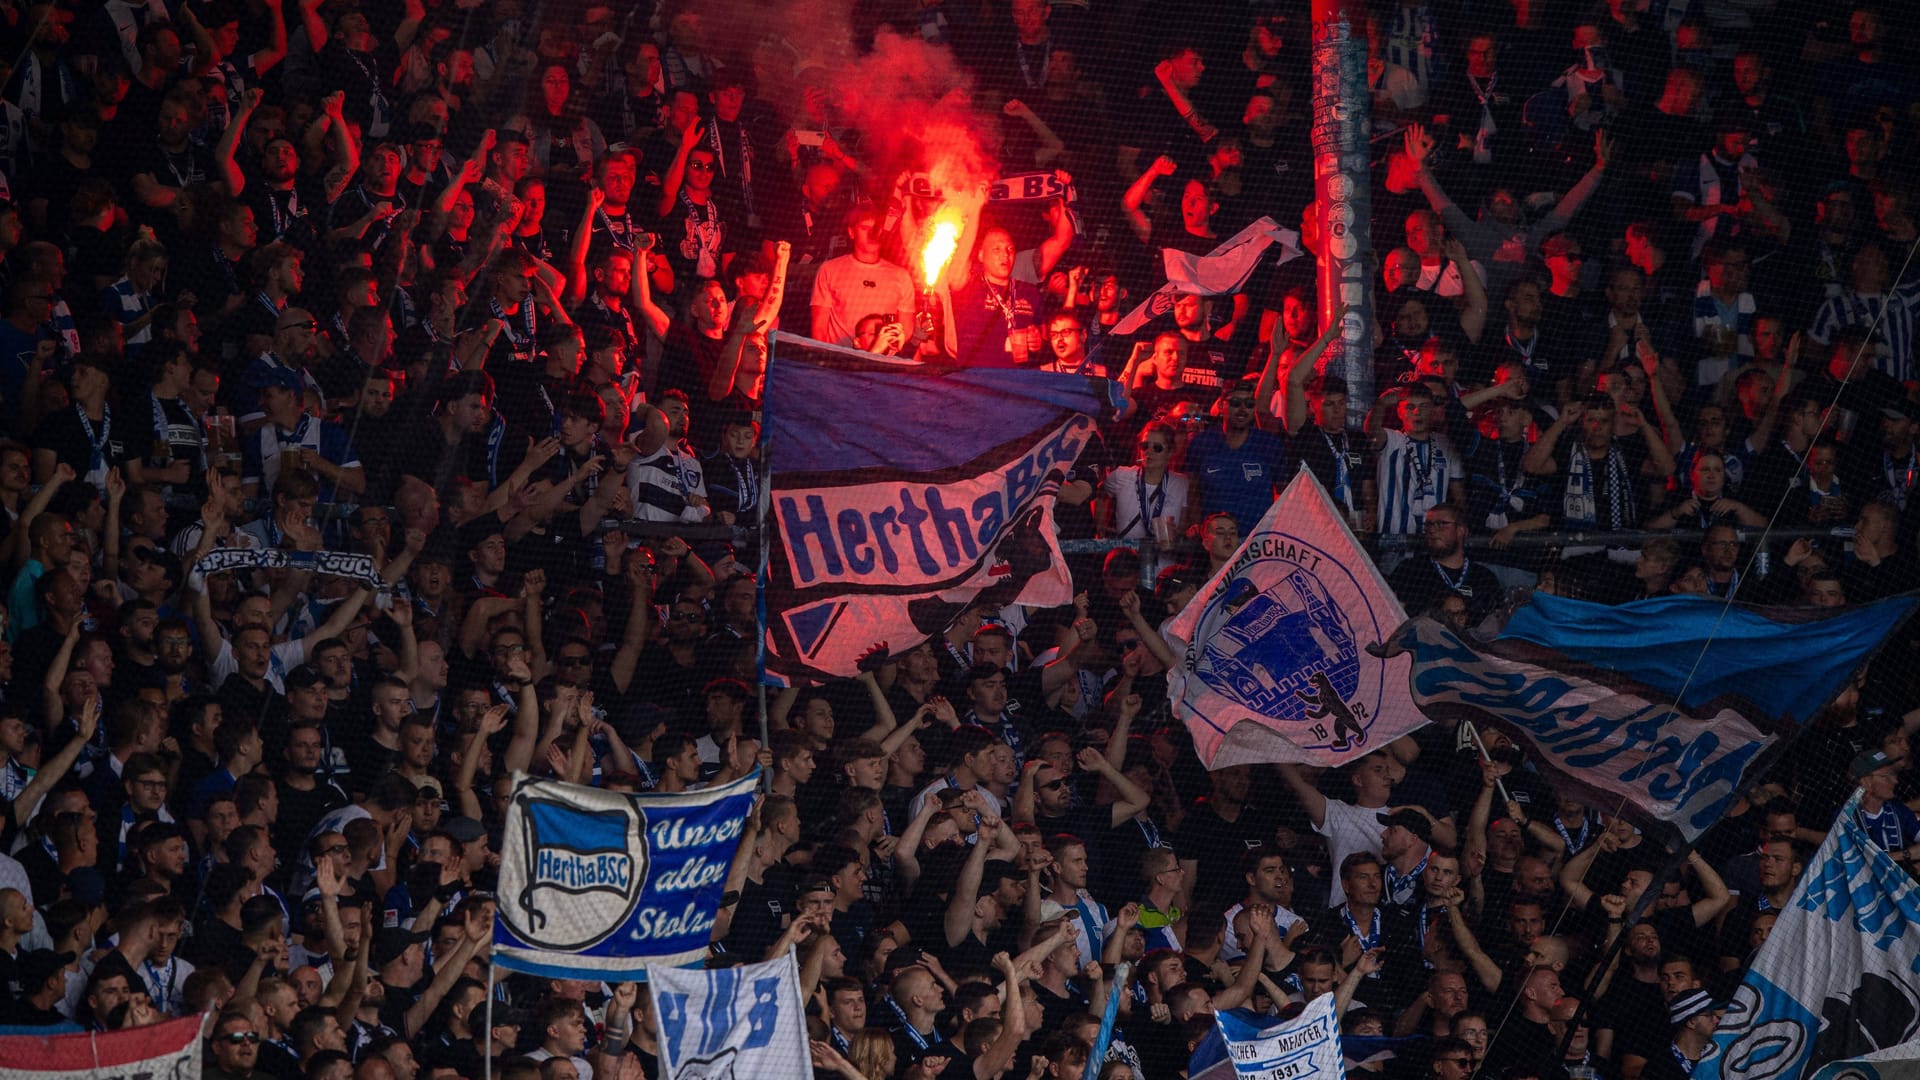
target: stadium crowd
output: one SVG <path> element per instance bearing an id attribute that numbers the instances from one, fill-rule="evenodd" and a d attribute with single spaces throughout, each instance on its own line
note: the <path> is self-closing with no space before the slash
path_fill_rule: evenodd
<path id="1" fill-rule="evenodd" d="M 643 987 L 487 975 L 502 815 L 515 771 L 669 793 L 770 772 L 722 902 L 711 964 L 798 950 L 818 1075 L 867 1080 L 1081 1076 L 1108 996 L 1121 1010 L 1101 1080 L 1178 1078 L 1218 1009 L 1282 1012 L 1335 990 L 1349 1034 L 1421 1037 L 1353 1070 L 1391 1077 L 1690 1077 L 1727 997 L 1845 798 L 1863 788 L 1862 823 L 1901 861 L 1920 853 L 1910 635 L 1897 640 L 1682 863 L 1607 808 L 1558 795 L 1495 730 L 1481 755 L 1435 724 L 1331 772 L 1277 765 L 1204 770 L 1169 706 L 1160 634 L 1304 462 L 1371 544 L 1408 609 L 1478 628 L 1529 587 L 1614 602 L 1681 591 L 1778 604 L 1858 605 L 1920 582 L 1915 160 L 1920 74 L 1897 44 L 1920 28 L 1910 6 L 1762 0 L 1378 0 L 1366 28 L 1374 134 L 1372 371 L 1327 370 L 1317 304 L 1306 3 L 875 0 L 851 6 L 861 56 L 938 57 L 968 73 L 978 136 L 1006 175 L 1041 173 L 1063 198 L 990 202 L 933 297 L 916 278 L 925 168 L 874 136 L 859 89 L 817 64 L 779 6 L 471 0 L 13 0 L 0 5 L 0 388 L 0 547 L 6 591 L 0 689 L 0 1024 L 105 1031 L 209 1011 L 208 1077 L 349 1077 L 654 1078 L 660 1041 Z M 1130 541 L 1104 557 L 1072 556 L 1080 598 L 1063 610 L 973 607 L 925 645 L 872 656 L 859 678 L 774 691 L 763 746 L 756 703 L 758 412 L 774 324 L 827 341 L 942 365 L 1026 367 L 1121 380 L 1132 401 L 1067 477 L 1054 516 L 1064 539 Z M 1299 230 L 1300 258 L 1271 257 L 1232 295 L 1179 295 L 1135 333 L 1115 329 L 1161 282 L 1160 249 L 1203 255 L 1259 216 Z M 1595 544 L 1527 545 L 1526 532 L 1604 534 Z M 1768 523 L 1832 535 L 1751 545 Z"/>

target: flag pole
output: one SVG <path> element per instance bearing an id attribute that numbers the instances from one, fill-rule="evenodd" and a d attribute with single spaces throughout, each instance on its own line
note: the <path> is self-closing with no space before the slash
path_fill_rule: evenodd
<path id="1" fill-rule="evenodd" d="M 1469 736 L 1484 762 L 1491 764 L 1492 760 L 1480 735 L 1471 720 L 1462 719 L 1460 723 Z M 1495 785 L 1502 801 L 1503 806 L 1512 801 L 1502 780 L 1496 779 Z"/>
<path id="2" fill-rule="evenodd" d="M 485 1036 L 486 1044 L 483 1068 L 483 1080 L 492 1080 L 492 1038 L 495 997 L 495 969 L 490 959 L 487 968 L 486 989 Z"/>
<path id="3" fill-rule="evenodd" d="M 761 410 L 762 430 L 758 459 L 765 465 L 763 482 L 759 484 L 755 510 L 757 552 L 756 587 L 756 654 L 757 658 L 756 689 L 761 747 L 765 749 L 770 747 L 769 714 L 767 695 L 767 626 L 766 592 L 769 580 L 770 556 L 770 537 L 767 530 L 773 474 L 770 454 L 766 439 L 765 402 L 763 397 Z M 768 375 L 775 361 L 775 344 L 781 334 L 776 330 L 770 333 L 767 361 Z M 762 775 L 761 786 L 763 792 L 771 792 L 771 775 Z M 763 388 L 771 381 L 763 376 Z"/>

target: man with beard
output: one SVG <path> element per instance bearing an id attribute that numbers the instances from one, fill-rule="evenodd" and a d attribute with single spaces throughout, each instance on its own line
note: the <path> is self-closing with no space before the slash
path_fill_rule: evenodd
<path id="1" fill-rule="evenodd" d="M 1428 509 L 1424 519 L 1425 560 L 1410 558 L 1399 564 L 1388 583 L 1410 614 L 1429 610 L 1450 595 L 1464 598 L 1469 606 L 1469 621 L 1476 624 L 1500 602 L 1504 594 L 1490 569 L 1472 562 L 1463 546 L 1469 531 L 1463 511 L 1456 505 L 1444 504 Z"/>
<path id="2" fill-rule="evenodd" d="M 320 355 L 318 322 L 309 310 L 297 307 L 288 307 L 280 313 L 273 326 L 273 350 L 259 354 L 243 372 L 234 400 L 234 409 L 242 436 L 250 435 L 264 425 L 267 418 L 262 406 L 259 390 L 273 380 L 276 372 L 291 372 L 300 385 L 303 406 L 314 406 L 323 413 L 325 407 L 324 394 L 313 368 Z"/>

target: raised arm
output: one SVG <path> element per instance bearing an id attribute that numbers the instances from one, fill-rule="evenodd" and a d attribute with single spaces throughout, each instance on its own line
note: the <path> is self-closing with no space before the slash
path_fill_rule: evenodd
<path id="1" fill-rule="evenodd" d="M 1169 157 L 1163 155 L 1156 158 L 1129 186 L 1123 195 L 1122 208 L 1128 223 L 1138 240 L 1143 244 L 1150 244 L 1152 239 L 1152 224 L 1144 209 L 1146 200 L 1154 184 L 1160 177 L 1173 175 L 1177 169 L 1176 163 Z"/>
<path id="2" fill-rule="evenodd" d="M 981 820 L 975 840 L 962 866 L 944 915 L 943 930 L 947 947 L 956 947 L 971 934 L 973 915 L 978 898 L 978 890 L 983 878 L 984 864 L 994 836 L 1000 828 L 999 820 L 988 815 Z"/>
<path id="3" fill-rule="evenodd" d="M 1283 779 L 1307 812 L 1311 822 L 1316 829 L 1324 827 L 1326 819 L 1327 799 L 1306 776 L 1297 764 L 1279 763 L 1277 767 Z"/>
<path id="4" fill-rule="evenodd" d="M 238 198 L 245 188 L 245 178 L 235 159 L 236 150 L 242 134 L 252 114 L 263 100 L 264 93 L 259 87 L 249 87 L 214 148 L 215 163 L 230 198 Z"/>
<path id="5" fill-rule="evenodd" d="M 41 767 L 9 805 L 15 827 L 25 828 L 47 793 L 63 780 L 81 753 L 92 739 L 100 719 L 103 698 L 97 693 L 82 705 L 77 721 L 77 734 L 57 753 L 42 763 Z"/>
<path id="6" fill-rule="evenodd" d="M 1550 476 L 1558 471 L 1555 453 L 1562 435 L 1580 420 L 1586 410 L 1584 402 L 1575 401 L 1568 404 L 1561 411 L 1559 416 L 1524 453 L 1522 459 L 1522 468 L 1528 473 L 1540 476 Z"/>

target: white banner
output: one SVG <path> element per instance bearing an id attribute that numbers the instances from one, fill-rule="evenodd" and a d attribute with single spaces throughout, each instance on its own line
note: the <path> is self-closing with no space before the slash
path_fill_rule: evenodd
<path id="1" fill-rule="evenodd" d="M 1169 698 L 1190 731 L 1201 760 L 1211 769 L 1242 763 L 1286 762 L 1337 767 L 1428 723 L 1413 701 L 1408 684 L 1409 658 L 1376 658 L 1367 647 L 1386 641 L 1406 617 L 1403 608 L 1311 472 L 1302 469 L 1224 567 L 1163 630 L 1181 661 L 1169 674 Z"/>
<path id="2" fill-rule="evenodd" d="M 1844 808 L 1805 872 L 1723 1016 L 1716 1038 L 1718 1053 L 1696 1070 L 1694 1080 L 1740 1077 L 1744 1080 L 1799 1080 L 1832 1063 L 1841 1067 L 1820 1077 L 1914 1076 L 1919 1049 L 1906 1045 L 1905 1056 L 1888 1059 L 1879 1052 L 1920 1040 L 1920 885 L 1876 845 L 1857 821 L 1858 794 Z M 1848 1065 L 1848 1059 L 1864 1059 L 1866 1065 Z"/>
<path id="3" fill-rule="evenodd" d="M 202 1074 L 201 1031 L 204 1017 L 196 1015 L 152 1025 L 111 1032 L 96 1032 L 53 1035 L 0 1035 L 0 1080 L 197 1080 Z"/>
<path id="4" fill-rule="evenodd" d="M 1210 296 L 1237 292 L 1247 281 L 1270 246 L 1278 242 L 1282 247 L 1281 264 L 1301 255 L 1297 232 L 1278 226 L 1271 218 L 1262 217 L 1202 256 L 1167 248 L 1161 250 L 1168 281 L 1117 323 L 1111 333 L 1131 335 L 1151 320 L 1172 311 L 1175 296 L 1186 294 Z"/>
<path id="5" fill-rule="evenodd" d="M 1225 1040 L 1227 1055 L 1238 1080 L 1341 1080 L 1346 1074 L 1340 1046 L 1339 1023 L 1334 1010 L 1334 995 L 1328 992 L 1308 1003 L 1304 1010 L 1292 1020 L 1265 1027 L 1253 1027 L 1239 1011 L 1230 1010 L 1216 1015 L 1217 1025 Z"/>
<path id="6" fill-rule="evenodd" d="M 797 964 L 791 948 L 784 956 L 761 963 L 719 969 L 655 967 L 648 971 L 659 1041 L 660 1080 L 702 1080 L 792 1077 L 808 1076 L 810 1059 Z"/>

